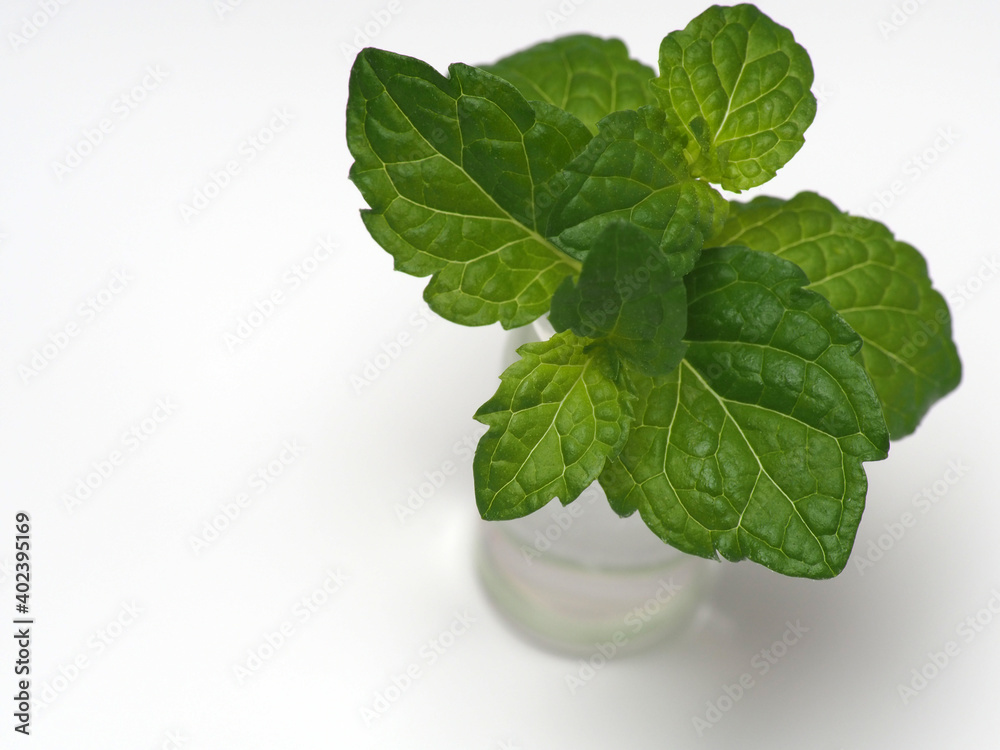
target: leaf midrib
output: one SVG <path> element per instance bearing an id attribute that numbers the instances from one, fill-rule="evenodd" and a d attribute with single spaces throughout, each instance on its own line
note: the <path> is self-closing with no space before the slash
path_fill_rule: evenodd
<path id="1" fill-rule="evenodd" d="M 377 70 L 369 62 L 369 67 L 381 83 L 383 92 L 388 98 L 399 113 L 430 150 L 455 165 L 467 178 L 469 182 L 499 210 L 508 221 L 527 232 L 529 236 L 551 252 L 560 260 L 579 273 L 583 264 L 562 251 L 532 228 L 518 221 L 488 192 L 468 173 L 464 165 L 457 163 L 430 143 L 425 136 L 415 125 L 408 115 L 394 98 L 389 94 L 386 84 Z M 461 82 L 458 78 L 447 78 L 455 82 L 459 91 L 459 98 L 455 98 L 456 112 L 459 99 L 463 96 L 471 96 L 464 93 Z M 382 169 L 395 189 L 395 183 L 378 154 L 371 150 L 382 165 Z M 423 79 L 401 73 L 395 73 L 394 76 L 427 82 Z M 530 163 L 526 158 L 527 175 L 534 191 L 534 181 L 530 173 Z M 511 120 L 521 137 L 522 149 L 526 149 L 523 134 L 515 123 Z M 499 105 L 497 109 L 510 121 L 509 115 Z M 461 143 L 461 154 L 465 151 L 464 142 Z M 397 195 L 403 197 L 397 189 Z M 430 210 L 437 210 L 430 207 L 426 207 Z M 455 122 L 459 122 L 456 114 Z M 462 213 L 453 215 L 464 216 Z M 534 211 L 534 201 L 531 207 Z M 461 138 L 461 128 L 459 134 Z"/>
<path id="2" fill-rule="evenodd" d="M 582 380 L 593 359 L 588 357 L 582 365 L 578 376 L 567 389 L 563 397 L 557 402 L 550 402 L 558 404 L 554 412 L 553 417 L 549 424 L 521 462 L 511 478 L 493 493 L 491 500 L 483 514 L 488 514 L 497 498 L 519 475 L 520 471 L 529 460 L 547 435 L 551 432 L 567 400 Z M 566 471 L 569 467 L 564 464 L 561 474 L 546 485 L 526 495 L 522 504 L 527 501 L 529 495 L 543 492 L 553 484 L 561 480 L 565 482 Z M 539 356 L 539 360 L 522 379 L 522 385 L 542 364 L 547 364 Z M 589 452 L 596 441 L 597 432 L 595 428 L 595 436 L 584 453 Z M 516 410 L 510 409 L 510 420 L 515 414 L 528 410 L 524 409 Z M 588 402 L 593 412 L 593 404 L 592 399 L 588 398 Z M 517 389 L 511 397 L 512 403 L 517 395 Z M 584 390 L 588 390 L 584 384 Z M 560 437 L 560 448 L 562 442 Z"/>
<path id="3" fill-rule="evenodd" d="M 795 503 L 764 467 L 752 444 L 743 431 L 741 425 L 731 413 L 727 406 L 728 401 L 721 396 L 708 384 L 697 370 L 685 359 L 682 363 L 702 384 L 707 392 L 713 397 L 723 410 L 727 419 L 733 423 L 758 465 L 759 469 L 788 502 L 810 535 L 816 542 L 822 552 L 824 563 L 832 574 L 836 574 L 834 568 L 830 565 L 826 550 L 819 538 L 802 516 Z M 751 492 L 734 530 L 742 529 L 742 519 L 753 498 L 752 492 Z M 842 469 L 846 472 L 844 465 L 844 452 L 841 446 L 841 457 Z M 742 553 L 742 547 L 737 533 L 737 542 Z M 788 559 L 792 559 L 781 549 L 783 555 Z M 845 494 L 847 484 L 845 480 Z M 839 443 L 840 439 L 834 438 Z M 779 413 L 766 409 L 774 413 Z"/>

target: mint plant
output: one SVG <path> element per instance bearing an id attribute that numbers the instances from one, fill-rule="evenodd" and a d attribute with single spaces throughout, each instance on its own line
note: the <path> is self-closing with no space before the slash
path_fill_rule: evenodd
<path id="1" fill-rule="evenodd" d="M 597 480 L 619 516 L 637 512 L 656 536 L 683 551 L 708 558 L 749 559 L 783 574 L 813 578 L 837 576 L 848 560 L 865 503 L 867 484 L 863 463 L 886 458 L 890 441 L 911 433 L 934 402 L 958 386 L 961 374 L 947 306 L 931 285 L 922 255 L 876 221 L 847 215 L 817 193 L 729 202 L 715 186 L 736 193 L 762 185 L 795 155 L 816 112 L 811 61 L 791 33 L 753 6 L 711 7 L 660 44 L 658 73 L 630 57 L 623 43 L 579 34 L 546 42 L 482 68 L 454 63 L 444 76 L 419 60 L 372 48 L 360 52 L 351 71 L 346 136 L 355 162 L 349 174 L 370 208 L 360 213 L 368 230 L 404 273 L 431 277 L 423 296 L 435 313 L 462 325 L 524 326 L 547 313 L 556 335 L 519 348 L 520 359 L 502 374 L 500 388 L 474 415 L 488 427 L 473 459 L 477 506 L 484 519 L 520 518 L 557 498 L 566 505 Z"/>

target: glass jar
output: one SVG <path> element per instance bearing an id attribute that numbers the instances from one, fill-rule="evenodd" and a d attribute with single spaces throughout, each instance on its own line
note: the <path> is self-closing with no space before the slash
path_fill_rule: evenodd
<path id="1" fill-rule="evenodd" d="M 545 508 L 518 520 L 482 523 L 477 554 L 478 574 L 489 596 L 505 617 L 532 639 L 554 650 L 578 654 L 601 653 L 606 657 L 643 648 L 685 629 L 708 593 L 720 565 L 681 552 L 661 541 L 643 522 L 637 513 L 622 520 L 610 507 L 601 486 L 596 481 L 567 507 L 554 499 Z M 516 359 L 515 349 L 526 342 L 548 339 L 554 332 L 547 321 L 537 321 L 534 325 L 511 332 L 503 364 L 504 368 Z"/>

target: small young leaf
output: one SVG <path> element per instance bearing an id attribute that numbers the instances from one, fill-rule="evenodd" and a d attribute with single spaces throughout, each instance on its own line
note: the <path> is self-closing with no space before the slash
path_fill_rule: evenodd
<path id="1" fill-rule="evenodd" d="M 603 348 L 586 349 L 587 342 L 565 331 L 544 342 L 528 343 L 517 350 L 522 357 L 501 375 L 501 384 L 495 395 L 477 411 L 475 418 L 490 427 L 478 444 L 473 465 L 478 509 L 485 520 L 501 520 L 525 516 L 558 497 L 564 505 L 572 501 L 598 477 L 608 457 L 614 455 L 624 443 L 632 418 L 631 393 L 621 385 L 623 376 L 613 355 Z"/>
<path id="2" fill-rule="evenodd" d="M 565 186 L 552 209 L 547 234 L 570 255 L 584 257 L 595 236 L 611 223 L 624 220 L 646 231 L 666 256 L 672 271 L 680 277 L 693 267 L 704 241 L 720 230 L 728 211 L 727 201 L 706 182 L 692 178 L 683 155 L 683 139 L 668 128 L 662 111 L 651 106 L 636 111 L 622 111 L 611 114 L 599 123 L 600 132 L 556 180 L 565 180 Z"/>
<path id="3" fill-rule="evenodd" d="M 846 564 L 863 510 L 867 484 L 862 462 L 886 457 L 889 441 L 876 393 L 861 363 L 855 358 L 862 341 L 819 294 L 801 288 L 808 280 L 797 266 L 774 255 L 737 247 L 705 249 L 695 270 L 685 278 L 689 297 L 688 353 L 676 372 L 664 377 L 633 376 L 631 382 L 638 399 L 627 443 L 599 478 L 615 510 L 624 515 L 636 508 L 654 533 L 681 550 L 708 558 L 720 554 L 733 561 L 747 558 L 786 575 L 825 578 L 838 574 Z"/>
<path id="4" fill-rule="evenodd" d="M 598 121 L 608 114 L 619 110 L 636 109 L 654 102 L 648 83 L 656 74 L 651 68 L 629 57 L 626 47 L 619 39 L 604 39 L 582 34 L 563 37 L 537 45 L 509 56 L 492 65 L 482 66 L 486 70 L 512 83 L 526 99 L 547 102 L 576 116 L 594 132 Z"/>
<path id="5" fill-rule="evenodd" d="M 670 272 L 665 257 L 643 231 L 622 220 L 607 226 L 595 240 L 585 260 L 577 283 L 567 276 L 553 297 L 549 320 L 557 332 L 570 329 L 579 336 L 598 340 L 611 346 L 639 371 L 651 375 L 665 375 L 674 369 L 683 357 L 687 346 L 682 342 L 687 322 L 687 298 L 684 282 Z"/>
<path id="6" fill-rule="evenodd" d="M 735 193 L 759 185 L 770 179 L 803 146 L 803 134 L 815 116 L 816 101 L 810 90 L 814 75 L 808 53 L 794 40 L 791 32 L 773 21 L 751 4 L 728 7 L 713 6 L 690 22 L 684 30 L 671 33 L 661 43 L 659 59 L 660 73 L 651 86 L 671 125 L 687 133 L 689 139 L 685 152 L 692 166 L 692 173 Z"/>
<path id="7" fill-rule="evenodd" d="M 801 193 L 789 201 L 761 196 L 746 204 L 733 202 L 729 221 L 712 243 L 720 245 L 738 244 L 775 254 L 799 265 L 811 281 L 808 287 L 823 295 L 865 341 L 861 354 L 880 398 L 890 434 L 894 440 L 912 433 L 934 402 L 956 388 L 961 378 L 961 364 L 951 336 L 950 313 L 943 297 L 932 288 L 923 256 L 911 246 L 896 240 L 885 226 L 875 221 L 845 214 L 829 201 L 813 193 Z"/>
<path id="8" fill-rule="evenodd" d="M 483 325 L 499 321 L 506 328 L 527 324 L 547 311 L 552 293 L 562 279 L 580 267 L 541 235 L 545 222 L 545 183 L 582 150 L 590 137 L 588 129 L 573 116 L 545 103 L 529 104 L 509 83 L 473 67 L 452 64 L 447 79 L 419 60 L 369 48 L 359 53 L 350 75 L 346 138 L 355 161 L 349 174 L 372 209 L 361 212 L 370 234 L 394 256 L 396 269 L 418 276 L 434 275 L 424 294 L 431 308 L 448 319 L 467 325 Z"/>

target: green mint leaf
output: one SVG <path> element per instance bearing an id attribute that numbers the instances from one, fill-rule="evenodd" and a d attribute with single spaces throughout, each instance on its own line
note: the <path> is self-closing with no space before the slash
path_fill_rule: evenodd
<path id="1" fill-rule="evenodd" d="M 669 129 L 662 111 L 652 106 L 638 110 L 612 113 L 599 123 L 599 131 L 580 156 L 568 165 L 559 180 L 565 181 L 565 186 L 552 209 L 547 234 L 569 254 L 580 259 L 585 256 L 595 236 L 611 223 L 624 220 L 646 231 L 666 256 L 672 271 L 680 277 L 693 267 L 704 241 L 721 229 L 728 212 L 727 201 L 706 182 L 692 178 L 683 154 L 683 140 Z"/>
<path id="2" fill-rule="evenodd" d="M 816 101 L 810 90 L 814 73 L 806 50 L 794 41 L 792 33 L 749 4 L 728 7 L 713 6 L 693 20 L 684 30 L 671 33 L 661 43 L 659 58 L 660 73 L 651 86 L 671 125 L 689 135 L 686 151 L 693 173 L 736 193 L 768 181 L 803 146 L 803 133 L 815 117 Z"/>
<path id="3" fill-rule="evenodd" d="M 846 564 L 863 510 L 867 484 L 862 462 L 886 457 L 889 441 L 877 396 L 863 365 L 855 358 L 862 341 L 821 295 L 801 288 L 809 281 L 799 267 L 774 255 L 737 247 L 705 249 L 696 269 L 685 278 L 689 297 L 688 353 L 676 372 L 664 377 L 632 376 L 632 387 L 638 397 L 634 421 L 624 447 L 599 478 L 620 515 L 637 509 L 655 534 L 683 551 L 707 557 L 720 553 L 729 560 L 749 559 L 786 575 L 822 578 L 835 576 Z"/>
<path id="4" fill-rule="evenodd" d="M 547 204 L 553 202 L 544 185 L 581 151 L 592 134 L 573 116 L 544 103 L 529 104 L 510 84 L 483 71 L 460 64 L 450 66 L 448 79 L 420 60 L 370 48 L 360 52 L 351 71 L 347 115 L 347 141 L 355 161 L 350 176 L 372 209 L 361 212 L 370 234 L 394 257 L 396 269 L 418 276 L 433 275 L 424 295 L 431 308 L 446 318 L 467 325 L 484 325 L 498 321 L 506 328 L 527 324 L 547 311 L 552 293 L 564 277 L 578 270 L 579 265 L 542 236 Z"/>
<path id="5" fill-rule="evenodd" d="M 961 378 L 961 364 L 951 336 L 951 318 L 944 298 L 932 288 L 923 256 L 911 246 L 897 240 L 882 223 L 841 212 L 832 202 L 807 191 L 788 201 L 760 196 L 747 204 L 733 203 L 729 221 L 713 242 L 720 245 L 738 244 L 775 254 L 799 265 L 811 281 L 808 287 L 823 295 L 865 341 L 860 353 L 880 398 L 890 434 L 894 440 L 912 433 L 934 402 L 956 388 Z"/>
<path id="6" fill-rule="evenodd" d="M 503 520 L 525 516 L 558 497 L 564 505 L 572 501 L 598 477 L 608 457 L 613 456 L 623 445 L 632 419 L 631 392 L 621 385 L 624 376 L 615 357 L 605 348 L 587 347 L 588 342 L 564 331 L 547 341 L 527 344 L 517 349 L 521 357 L 501 375 L 501 384 L 495 395 L 477 411 L 475 418 L 490 427 L 478 444 L 473 464 L 478 509 L 485 520 Z"/>
<path id="7" fill-rule="evenodd" d="M 509 56 L 484 69 L 510 82 L 530 101 L 535 100 L 547 102 L 576 116 L 594 132 L 598 121 L 608 114 L 619 110 L 636 109 L 654 102 L 648 83 L 656 74 L 651 68 L 629 57 L 625 44 L 617 39 L 605 39 L 583 34 L 564 37 L 537 45 Z"/>
<path id="8" fill-rule="evenodd" d="M 549 320 L 557 332 L 570 329 L 578 336 L 598 340 L 611 346 L 635 369 L 649 375 L 664 375 L 675 369 L 685 354 L 686 346 L 682 341 L 687 323 L 687 295 L 683 280 L 670 273 L 666 260 L 646 233 L 622 220 L 606 227 L 595 240 L 583 263 L 582 271 L 576 283 L 568 276 L 553 296 Z"/>

